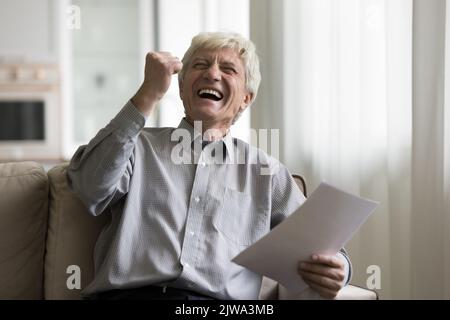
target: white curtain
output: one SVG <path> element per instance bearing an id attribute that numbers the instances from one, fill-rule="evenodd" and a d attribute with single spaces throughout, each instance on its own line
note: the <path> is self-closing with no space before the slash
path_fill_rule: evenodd
<path id="1" fill-rule="evenodd" d="M 270 1 L 252 0 L 251 5 L 251 36 L 260 50 L 263 78 L 260 95 L 252 109 L 252 128 L 279 128 L 281 137 L 280 158 L 294 172 L 304 176 L 311 191 L 323 180 L 353 193 L 380 201 L 380 207 L 347 245 L 355 270 L 352 283 L 365 286 L 368 277 L 367 268 L 375 264 L 381 271 L 380 298 L 408 299 L 413 298 L 450 298 L 450 260 L 449 151 L 449 111 L 445 109 L 444 90 L 445 0 L 332 0 L 296 0 Z"/>
<path id="2" fill-rule="evenodd" d="M 450 298 L 450 212 L 449 193 L 450 155 L 449 150 L 450 144 L 449 97 L 448 68 L 450 62 L 448 48 L 449 30 L 450 8 L 446 6 L 446 0 L 414 0 L 413 31 L 413 146 L 412 169 L 412 218 L 411 222 L 412 272 L 411 286 L 413 297 L 434 298 Z"/>

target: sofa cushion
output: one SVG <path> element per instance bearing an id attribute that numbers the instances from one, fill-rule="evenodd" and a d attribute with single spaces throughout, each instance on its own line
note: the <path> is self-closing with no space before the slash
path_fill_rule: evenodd
<path id="1" fill-rule="evenodd" d="M 81 299 L 80 291 L 92 280 L 94 274 L 93 253 L 97 238 L 102 228 L 107 221 L 106 214 L 95 218 L 89 214 L 82 203 L 68 187 L 66 177 L 67 164 L 53 167 L 48 174 L 50 185 L 50 197 L 49 222 L 45 263 L 45 299 Z M 80 274 L 81 289 L 76 288 L 76 274 Z"/>
<path id="2" fill-rule="evenodd" d="M 0 299 L 43 299 L 43 270 L 45 239 L 47 227 L 48 185 L 47 175 L 41 165 L 33 162 L 0 163 L 0 289 Z"/>

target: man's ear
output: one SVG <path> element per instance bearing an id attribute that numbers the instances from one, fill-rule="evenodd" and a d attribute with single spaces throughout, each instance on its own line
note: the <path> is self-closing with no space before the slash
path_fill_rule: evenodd
<path id="1" fill-rule="evenodd" d="M 253 99 L 253 95 L 254 97 L 253 93 L 248 92 L 244 97 L 243 104 L 241 106 L 240 111 L 244 111 L 247 107 L 252 101 Z"/>

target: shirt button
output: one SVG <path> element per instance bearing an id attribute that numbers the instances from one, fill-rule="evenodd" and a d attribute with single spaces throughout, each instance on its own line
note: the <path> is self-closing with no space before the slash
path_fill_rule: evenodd
<path id="1" fill-rule="evenodd" d="M 195 234 L 195 232 L 191 231 L 189 232 L 191 236 L 194 236 Z"/>
<path id="2" fill-rule="evenodd" d="M 201 167 L 203 167 L 203 168 L 207 165 L 203 162 L 200 163 Z"/>
<path id="3" fill-rule="evenodd" d="M 195 197 L 194 201 L 195 199 L 195 202 L 199 203 L 197 202 L 200 202 L 200 197 L 196 196 L 198 197 Z"/>
<path id="4" fill-rule="evenodd" d="M 185 263 L 184 266 L 185 268 L 189 268 L 191 266 L 187 263 Z"/>

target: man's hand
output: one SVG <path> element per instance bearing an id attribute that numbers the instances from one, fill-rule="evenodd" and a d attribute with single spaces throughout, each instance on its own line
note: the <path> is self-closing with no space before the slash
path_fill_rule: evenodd
<path id="1" fill-rule="evenodd" d="M 335 298 L 339 291 L 344 286 L 345 272 L 345 262 L 337 255 L 333 256 L 329 255 L 322 255 L 316 254 L 312 256 L 312 261 L 302 261 L 299 263 L 298 272 L 306 283 L 323 298 L 330 299 Z"/>
<path id="2" fill-rule="evenodd" d="M 146 57 L 144 82 L 132 99 L 133 104 L 138 108 L 140 112 L 146 116 L 150 115 L 154 107 L 167 91 L 170 85 L 172 75 L 178 73 L 182 67 L 181 61 L 168 52 L 149 52 Z"/>

